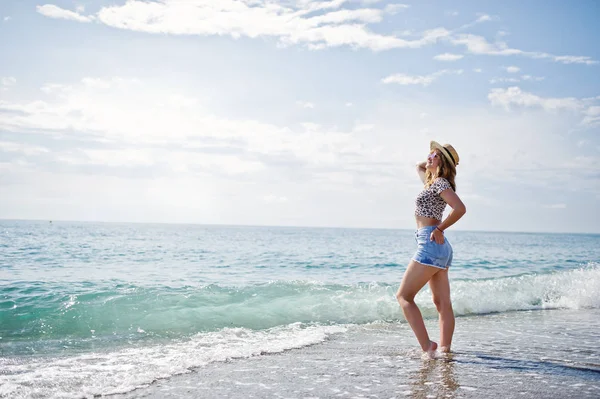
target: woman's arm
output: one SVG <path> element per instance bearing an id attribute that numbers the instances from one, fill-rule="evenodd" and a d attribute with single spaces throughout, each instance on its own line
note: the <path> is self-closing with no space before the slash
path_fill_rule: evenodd
<path id="1" fill-rule="evenodd" d="M 425 183 L 426 164 L 426 161 L 419 163 L 416 165 L 416 169 L 419 176 L 422 182 Z"/>
<path id="2" fill-rule="evenodd" d="M 439 244 L 443 244 L 444 240 L 443 231 L 458 221 L 466 212 L 466 207 L 456 193 L 451 189 L 446 189 L 439 194 L 444 200 L 452 209 L 451 211 L 444 221 L 442 221 L 432 233 L 432 239 L 436 241 Z M 438 229 L 443 230 L 439 231 Z"/>

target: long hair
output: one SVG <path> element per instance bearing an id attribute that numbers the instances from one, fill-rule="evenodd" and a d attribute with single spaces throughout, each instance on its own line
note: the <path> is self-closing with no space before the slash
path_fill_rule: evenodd
<path id="1" fill-rule="evenodd" d="M 437 154 L 440 161 L 440 164 L 434 174 L 428 170 L 426 171 L 425 180 L 425 187 L 428 188 L 434 182 L 437 177 L 442 177 L 446 179 L 450 184 L 453 190 L 456 191 L 456 186 L 455 182 L 456 170 L 455 166 L 438 150 L 434 150 Z"/>

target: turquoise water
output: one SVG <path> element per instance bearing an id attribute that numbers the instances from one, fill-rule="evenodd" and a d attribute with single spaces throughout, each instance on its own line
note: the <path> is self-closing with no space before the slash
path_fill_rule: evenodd
<path id="1" fill-rule="evenodd" d="M 393 230 L 76 223 L 56 222 L 0 221 L 0 368 L 0 397 L 90 395 L 123 392 L 210 362 L 282 351 L 316 343 L 351 326 L 372 323 L 405 323 L 394 296 L 407 263 L 415 249 L 414 230 Z M 450 275 L 455 312 L 459 317 L 532 309 L 575 309 L 600 307 L 600 235 L 466 232 L 448 231 L 455 253 Z M 426 288 L 417 299 L 426 318 L 437 317 Z"/>

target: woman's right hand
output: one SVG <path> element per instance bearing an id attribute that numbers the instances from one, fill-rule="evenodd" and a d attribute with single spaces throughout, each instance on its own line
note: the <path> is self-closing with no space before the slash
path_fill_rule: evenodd
<path id="1" fill-rule="evenodd" d="M 419 177 L 422 182 L 425 183 L 426 166 L 426 162 L 421 162 L 416 165 L 416 170 Z"/>

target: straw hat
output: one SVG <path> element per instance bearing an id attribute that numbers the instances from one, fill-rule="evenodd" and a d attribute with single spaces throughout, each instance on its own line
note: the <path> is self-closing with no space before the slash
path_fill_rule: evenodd
<path id="1" fill-rule="evenodd" d="M 432 151 L 436 149 L 438 150 L 456 167 L 459 163 L 459 158 L 458 154 L 454 148 L 449 144 L 440 145 L 437 141 L 430 141 L 430 150 Z"/>

